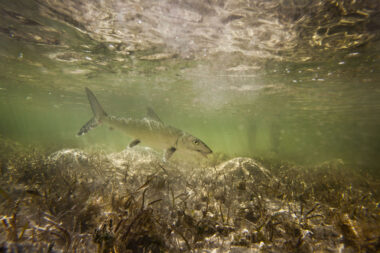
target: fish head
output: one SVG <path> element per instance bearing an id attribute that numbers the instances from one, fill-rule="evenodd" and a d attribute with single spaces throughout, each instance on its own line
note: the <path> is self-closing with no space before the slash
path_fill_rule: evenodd
<path id="1" fill-rule="evenodd" d="M 208 154 L 212 153 L 212 150 L 202 141 L 198 138 L 189 134 L 185 133 L 179 139 L 179 145 L 183 148 L 187 149 L 188 150 L 195 151 L 206 157 Z"/>

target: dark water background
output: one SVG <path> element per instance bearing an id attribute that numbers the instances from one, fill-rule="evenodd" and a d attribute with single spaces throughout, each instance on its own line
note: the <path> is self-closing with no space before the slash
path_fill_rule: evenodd
<path id="1" fill-rule="evenodd" d="M 74 137 L 79 129 L 92 115 L 83 87 L 91 88 L 109 114 L 128 117 L 144 117 L 146 105 L 153 107 L 164 122 L 192 133 L 208 144 L 214 151 L 234 156 L 250 156 L 289 161 L 300 164 L 317 164 L 336 159 L 351 166 L 375 170 L 379 169 L 380 135 L 380 1 L 156 1 L 52 1 L 48 0 L 26 1 L 0 1 L 0 135 L 27 144 L 36 144 L 54 148 L 69 147 L 89 147 L 100 144 L 108 150 L 122 150 L 130 139 L 119 132 L 100 127 L 80 138 Z"/>

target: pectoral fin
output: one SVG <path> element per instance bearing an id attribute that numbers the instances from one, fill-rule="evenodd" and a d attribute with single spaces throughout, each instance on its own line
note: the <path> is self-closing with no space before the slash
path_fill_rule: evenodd
<path id="1" fill-rule="evenodd" d="M 131 141 L 128 146 L 130 148 L 131 148 L 137 145 L 141 142 L 139 139 L 134 139 L 136 140 Z"/>
<path id="2" fill-rule="evenodd" d="M 172 148 L 167 148 L 169 149 L 165 150 L 164 159 L 166 161 L 168 161 L 172 155 L 173 155 L 176 150 L 176 148 L 174 147 L 170 147 Z"/>

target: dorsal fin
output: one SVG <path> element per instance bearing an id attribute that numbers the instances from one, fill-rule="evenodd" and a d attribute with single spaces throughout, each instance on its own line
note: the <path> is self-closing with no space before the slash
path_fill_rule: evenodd
<path id="1" fill-rule="evenodd" d="M 151 107 L 147 107 L 147 117 L 157 121 L 161 123 L 163 123 L 162 121 L 154 111 Z"/>

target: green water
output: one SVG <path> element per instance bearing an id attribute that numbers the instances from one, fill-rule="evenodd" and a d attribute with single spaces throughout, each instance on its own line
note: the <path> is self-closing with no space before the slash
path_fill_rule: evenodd
<path id="1" fill-rule="evenodd" d="M 89 86 L 109 114 L 118 116 L 143 118 L 147 106 L 153 107 L 165 123 L 175 126 L 197 136 L 216 152 L 234 156 L 247 156 L 289 161 L 298 164 L 319 164 L 326 161 L 340 159 L 346 164 L 366 169 L 378 169 L 380 146 L 380 42 L 379 5 L 370 1 L 350 5 L 347 1 L 326 2 L 324 6 L 315 1 L 299 6 L 303 1 L 290 1 L 281 5 L 274 1 L 253 3 L 220 1 L 207 3 L 197 2 L 163 2 L 150 9 L 148 2 L 135 3 L 112 1 L 112 3 L 67 1 L 65 7 L 60 3 L 42 1 L 0 1 L 0 135 L 27 144 L 35 144 L 53 148 L 72 147 L 86 148 L 99 145 L 110 151 L 123 150 L 131 139 L 122 133 L 100 127 L 81 137 L 75 136 L 82 125 L 93 116 L 83 88 Z M 156 8 L 171 7 L 166 20 Z M 331 11 L 328 7 L 335 6 L 336 10 Z"/>

